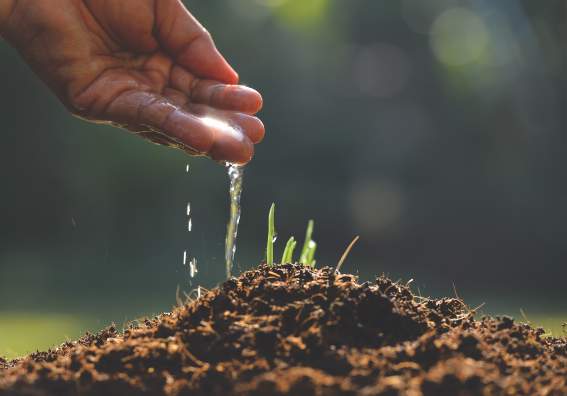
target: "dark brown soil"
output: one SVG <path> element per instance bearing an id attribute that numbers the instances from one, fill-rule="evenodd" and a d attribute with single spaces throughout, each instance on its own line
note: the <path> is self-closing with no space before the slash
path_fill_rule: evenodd
<path id="1" fill-rule="evenodd" d="M 118 334 L 113 327 L 44 353 L 37 353 L 17 361 L 0 360 L 0 395 L 224 395 L 502 395 L 567 395 L 567 343 L 566 339 L 544 338 L 543 330 L 516 323 L 508 317 L 474 319 L 474 314 L 459 299 L 449 298 L 435 300 L 417 297 L 405 286 L 380 276 L 374 282 L 358 284 L 355 276 L 337 273 L 330 268 L 315 270 L 300 265 L 283 265 L 272 267 L 264 266 L 231 280 L 197 300 Z"/>

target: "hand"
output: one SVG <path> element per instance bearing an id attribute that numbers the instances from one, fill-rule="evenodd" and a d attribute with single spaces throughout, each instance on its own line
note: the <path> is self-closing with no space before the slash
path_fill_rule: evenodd
<path id="1" fill-rule="evenodd" d="M 209 34 L 178 0 L 0 0 L 0 34 L 18 50 L 36 73 L 55 93 L 66 107 L 77 116 L 95 122 L 110 123 L 127 129 L 154 142 L 181 148 L 192 154 L 209 156 L 215 160 L 246 164 L 252 157 L 254 145 L 264 137 L 264 127 L 260 120 L 253 116 L 262 107 L 262 98 L 255 90 L 238 85 L 238 76 L 217 50 Z"/>

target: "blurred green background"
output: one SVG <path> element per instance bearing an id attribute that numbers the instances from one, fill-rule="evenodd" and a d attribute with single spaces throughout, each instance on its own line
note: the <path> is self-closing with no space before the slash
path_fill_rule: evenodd
<path id="1" fill-rule="evenodd" d="M 258 264 L 263 257 L 267 210 L 273 200 L 277 205 L 278 255 L 291 232 L 301 239 L 307 219 L 315 219 L 319 264 L 334 265 L 354 235 L 362 236 L 343 269 L 369 279 L 383 271 L 394 278 L 411 279 L 423 295 L 453 295 L 453 285 L 470 306 L 486 302 L 483 312 L 511 314 L 521 319 L 520 308 L 529 320 L 561 335 L 561 323 L 567 320 L 567 235 L 566 231 L 567 107 L 567 49 L 566 6 L 564 1 L 352 0 L 193 0 L 185 3 L 215 37 L 218 46 L 238 71 L 243 82 L 263 92 L 266 106 L 261 114 L 268 132 L 246 172 L 243 210 L 236 261 L 240 271 Z M 0 355 L 15 356 L 52 345 L 115 321 L 118 326 L 133 319 L 171 309 L 178 289 L 188 291 L 200 284 L 209 288 L 224 279 L 223 244 L 228 211 L 228 184 L 225 170 L 211 161 L 187 157 L 181 152 L 156 146 L 111 127 L 91 125 L 71 117 L 6 44 L 0 46 L 2 128 L 0 216 Z M 198 260 L 199 273 L 193 280 L 181 260 L 185 249 Z M 192 203 L 193 232 L 186 232 L 186 202 Z"/>

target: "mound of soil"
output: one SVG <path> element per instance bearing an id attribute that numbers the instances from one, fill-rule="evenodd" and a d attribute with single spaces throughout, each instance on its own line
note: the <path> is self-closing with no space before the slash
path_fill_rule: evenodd
<path id="1" fill-rule="evenodd" d="M 248 395 L 563 395 L 567 395 L 567 343 L 566 339 L 544 338 L 544 330 L 517 323 L 506 317 L 474 319 L 474 314 L 459 298 L 427 299 L 413 295 L 409 288 L 383 277 L 359 285 L 356 276 L 336 273 L 332 268 L 313 269 L 292 264 L 269 267 L 263 266 L 230 280 L 196 300 L 158 317 L 127 329 L 121 334 L 111 327 L 96 335 L 88 335 L 73 343 L 67 343 L 56 349 L 10 362 L 0 359 L 0 395 Z"/>

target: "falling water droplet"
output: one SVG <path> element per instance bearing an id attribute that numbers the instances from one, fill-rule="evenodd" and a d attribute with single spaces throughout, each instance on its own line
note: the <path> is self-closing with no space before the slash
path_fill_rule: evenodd
<path id="1" fill-rule="evenodd" d="M 185 250 L 183 254 L 183 265 L 185 266 L 189 265 L 189 274 L 192 279 L 198 273 L 197 264 L 197 258 L 188 256 L 187 250 Z M 187 229 L 190 233 L 192 230 L 191 205 L 192 203 L 188 202 L 186 208 L 186 214 L 188 218 L 187 221 Z M 186 166 L 186 172 L 189 173 L 190 167 L 188 163 Z"/>
<path id="2" fill-rule="evenodd" d="M 192 258 L 190 262 L 189 268 L 190 272 L 190 277 L 193 278 L 194 278 L 197 273 L 198 273 L 197 262 L 196 258 Z"/>

